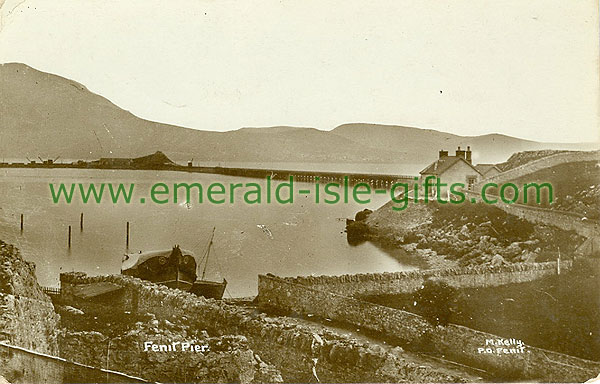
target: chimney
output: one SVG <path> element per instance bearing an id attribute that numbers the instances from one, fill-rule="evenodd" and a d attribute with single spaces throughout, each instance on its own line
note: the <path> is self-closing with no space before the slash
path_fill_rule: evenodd
<path id="1" fill-rule="evenodd" d="M 461 150 L 460 146 L 458 146 L 458 149 L 456 151 L 456 157 L 458 157 L 462 158 L 466 160 L 466 157 L 465 150 Z"/>
<path id="2" fill-rule="evenodd" d="M 440 150 L 439 153 L 439 159 L 444 158 L 442 157 L 447 157 L 448 155 L 448 151 Z"/>
<path id="3" fill-rule="evenodd" d="M 467 146 L 466 157 L 466 161 L 470 164 L 472 164 L 472 153 L 470 147 L 471 146 Z"/>

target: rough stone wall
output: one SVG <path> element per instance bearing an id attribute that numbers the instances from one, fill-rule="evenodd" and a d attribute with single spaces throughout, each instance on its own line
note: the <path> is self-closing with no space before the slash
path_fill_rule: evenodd
<path id="1" fill-rule="evenodd" d="M 62 274 L 61 279 L 63 287 L 71 285 L 107 281 L 121 285 L 137 299 L 131 300 L 132 310 L 141 313 L 153 313 L 159 321 L 185 317 L 192 320 L 195 327 L 206 330 L 210 335 L 223 335 L 230 334 L 246 336 L 249 346 L 264 362 L 272 364 L 280 370 L 285 382 L 313 382 L 312 369 L 313 359 L 317 359 L 316 371 L 321 381 L 326 382 L 464 382 L 463 378 L 449 374 L 405 360 L 399 355 L 337 333 L 325 330 L 316 332 L 311 328 L 276 317 L 269 318 L 263 313 L 248 310 L 222 302 L 198 297 L 182 291 L 174 290 L 148 282 L 122 275 L 87 277 L 77 274 Z M 319 338 L 323 343 L 315 343 Z"/>
<path id="2" fill-rule="evenodd" d="M 572 230 L 585 237 L 592 237 L 600 235 L 600 221 L 585 219 L 581 215 L 571 212 L 547 209 L 538 207 L 519 204 L 506 204 L 499 199 L 494 205 L 508 213 L 531 222 L 555 226 L 564 230 Z M 479 193 L 471 191 L 466 191 L 468 198 L 474 198 L 478 201 L 482 201 Z"/>
<path id="3" fill-rule="evenodd" d="M 192 383 L 204 382 L 217 383 L 269 383 L 282 382 L 281 375 L 274 367 L 265 363 L 249 348 L 246 338 L 242 336 L 223 336 L 214 338 L 206 337 L 196 339 L 186 338 L 184 333 L 168 331 L 169 325 L 163 323 L 157 333 L 141 326 L 120 337 L 110 338 L 98 332 L 63 332 L 60 337 L 61 353 L 81 363 L 95 366 L 102 365 L 154 381 Z M 172 352 L 143 351 L 144 342 L 149 341 L 159 345 L 168 345 L 174 342 L 189 342 L 193 340 L 198 345 L 208 346 L 209 350 L 205 352 L 176 351 Z"/>
<path id="4" fill-rule="evenodd" d="M 556 273 L 557 269 L 556 262 L 545 262 L 547 263 L 524 264 L 525 263 L 500 266 L 483 265 L 471 267 L 408 271 L 389 273 L 376 273 L 333 276 L 301 276 L 293 278 L 284 278 L 287 282 L 297 283 L 317 289 L 336 293 L 340 295 L 357 297 L 371 295 L 411 293 L 419 289 L 427 279 L 444 281 L 455 288 L 489 287 L 535 280 Z M 570 269 L 572 261 L 561 261 L 561 268 L 565 270 Z"/>
<path id="5" fill-rule="evenodd" d="M 480 190 L 483 184 L 490 182 L 500 184 L 543 169 L 570 162 L 595 161 L 600 161 L 600 151 L 579 151 L 577 152 L 572 152 L 560 153 L 529 162 L 520 166 L 501 173 L 495 176 L 483 180 L 475 186 L 475 190 Z"/>
<path id="6" fill-rule="evenodd" d="M 34 264 L 24 261 L 16 247 L 0 241 L 0 339 L 13 345 L 49 354 L 57 354 L 57 344 L 56 340 L 59 317 L 54 311 L 54 307 L 50 299 L 41 289 L 37 283 Z"/>
<path id="7" fill-rule="evenodd" d="M 535 223 L 541 223 L 549 225 L 553 225 L 562 229 L 575 231 L 579 234 L 586 237 L 598 236 L 600 233 L 600 222 L 593 220 L 582 220 L 583 216 L 570 212 L 564 212 L 529 206 L 518 204 L 506 204 L 499 200 L 495 205 L 506 212 Z M 474 191 L 467 191 L 467 195 L 481 201 L 480 194 L 475 191 L 480 191 L 484 183 L 495 183 L 499 185 L 537 171 L 555 166 L 561 164 L 572 162 L 593 161 L 600 161 L 600 151 L 589 151 L 587 152 L 573 152 L 561 153 L 549 156 L 533 161 L 486 179 L 476 185 Z"/>
<path id="8" fill-rule="evenodd" d="M 562 382 L 575 382 L 584 381 L 596 376 L 600 369 L 600 363 L 528 346 L 525 354 L 497 355 L 478 354 L 478 348 L 485 347 L 486 340 L 501 338 L 494 335 L 451 324 L 446 326 L 433 326 L 420 316 L 400 310 L 369 303 L 330 292 L 319 290 L 288 281 L 271 275 L 266 276 L 260 275 L 259 280 L 259 303 L 266 307 L 274 307 L 306 315 L 310 314 L 351 324 L 379 333 L 393 340 L 398 340 L 417 348 L 433 348 L 446 357 L 494 372 L 505 377 Z"/>

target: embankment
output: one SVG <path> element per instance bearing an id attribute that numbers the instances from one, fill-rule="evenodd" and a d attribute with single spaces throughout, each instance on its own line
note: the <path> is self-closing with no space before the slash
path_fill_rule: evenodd
<path id="1" fill-rule="evenodd" d="M 271 275 L 260 275 L 259 280 L 259 304 L 265 307 L 272 307 L 300 314 L 318 316 L 354 325 L 380 334 L 389 339 L 396 340 L 413 348 L 431 351 L 457 361 L 495 373 L 496 377 L 506 380 L 535 380 L 557 382 L 581 382 L 596 376 L 600 369 L 600 363 L 586 360 L 526 345 L 524 353 L 509 354 L 499 353 L 480 353 L 480 348 L 485 348 L 490 340 L 497 340 L 501 337 L 452 324 L 445 326 L 433 326 L 420 316 L 400 310 L 369 303 L 335 293 L 317 289 Z"/>

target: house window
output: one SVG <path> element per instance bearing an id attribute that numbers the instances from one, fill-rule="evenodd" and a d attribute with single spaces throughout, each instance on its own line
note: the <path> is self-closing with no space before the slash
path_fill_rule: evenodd
<path id="1" fill-rule="evenodd" d="M 474 184 L 476 183 L 477 179 L 477 177 L 475 176 L 467 176 L 467 180 L 468 190 L 473 190 Z"/>

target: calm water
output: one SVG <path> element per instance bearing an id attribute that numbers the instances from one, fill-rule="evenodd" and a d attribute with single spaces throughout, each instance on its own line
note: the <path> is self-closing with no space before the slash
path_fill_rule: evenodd
<path id="1" fill-rule="evenodd" d="M 18 245 L 26 259 L 36 262 L 38 279 L 42 285 L 57 286 L 59 272 L 84 271 L 90 275 L 119 273 L 122 255 L 125 251 L 126 221 L 131 223 L 130 251 L 165 249 L 175 244 L 202 255 L 213 226 L 216 230 L 212 255 L 208 266 L 207 277 L 217 279 L 225 277 L 229 282 L 227 295 L 235 297 L 257 294 L 257 274 L 271 273 L 284 276 L 357 273 L 407 270 L 417 268 L 421 263 L 410 255 L 389 253 L 369 243 L 353 247 L 347 244 L 344 230 L 345 218 L 364 208 L 375 209 L 386 202 L 387 196 L 372 195 L 372 203 L 366 205 L 350 204 L 315 204 L 313 196 L 296 195 L 293 205 L 266 204 L 248 205 L 239 199 L 233 204 L 216 205 L 208 203 L 170 204 L 139 203 L 140 196 L 149 196 L 150 186 L 155 183 L 198 182 L 206 187 L 214 181 L 224 184 L 254 182 L 264 185 L 264 180 L 238 178 L 219 175 L 145 171 L 45 169 L 1 169 L 0 174 L 0 239 Z M 52 202 L 48 183 L 135 183 L 134 200 L 129 204 L 107 202 L 83 204 L 78 198 L 71 204 Z M 73 227 L 72 248 L 67 247 L 68 225 Z M 22 212 L 25 217 L 25 228 L 22 234 L 19 229 L 19 216 Z M 79 216 L 82 211 L 85 216 L 84 232 L 79 230 Z M 310 185 L 297 183 L 296 190 Z"/>
<path id="2" fill-rule="evenodd" d="M 213 167 L 217 166 L 235 168 L 252 168 L 276 170 L 294 170 L 336 172 L 361 173 L 376 174 L 388 174 L 409 175 L 418 176 L 420 171 L 429 164 L 428 162 L 404 163 L 350 163 L 346 162 L 342 163 L 322 163 L 300 162 L 229 162 L 207 161 L 194 161 L 192 165 L 197 166 Z M 25 158 L 1 158 L 0 161 L 10 163 L 27 163 L 30 161 Z M 56 163 L 69 164 L 76 162 L 81 159 L 75 159 L 59 158 Z M 186 166 L 189 159 L 178 159 L 175 155 L 171 160 L 180 165 Z M 98 160 L 93 158 L 83 160 L 89 161 Z M 33 159 L 39 163 L 39 158 Z"/>

